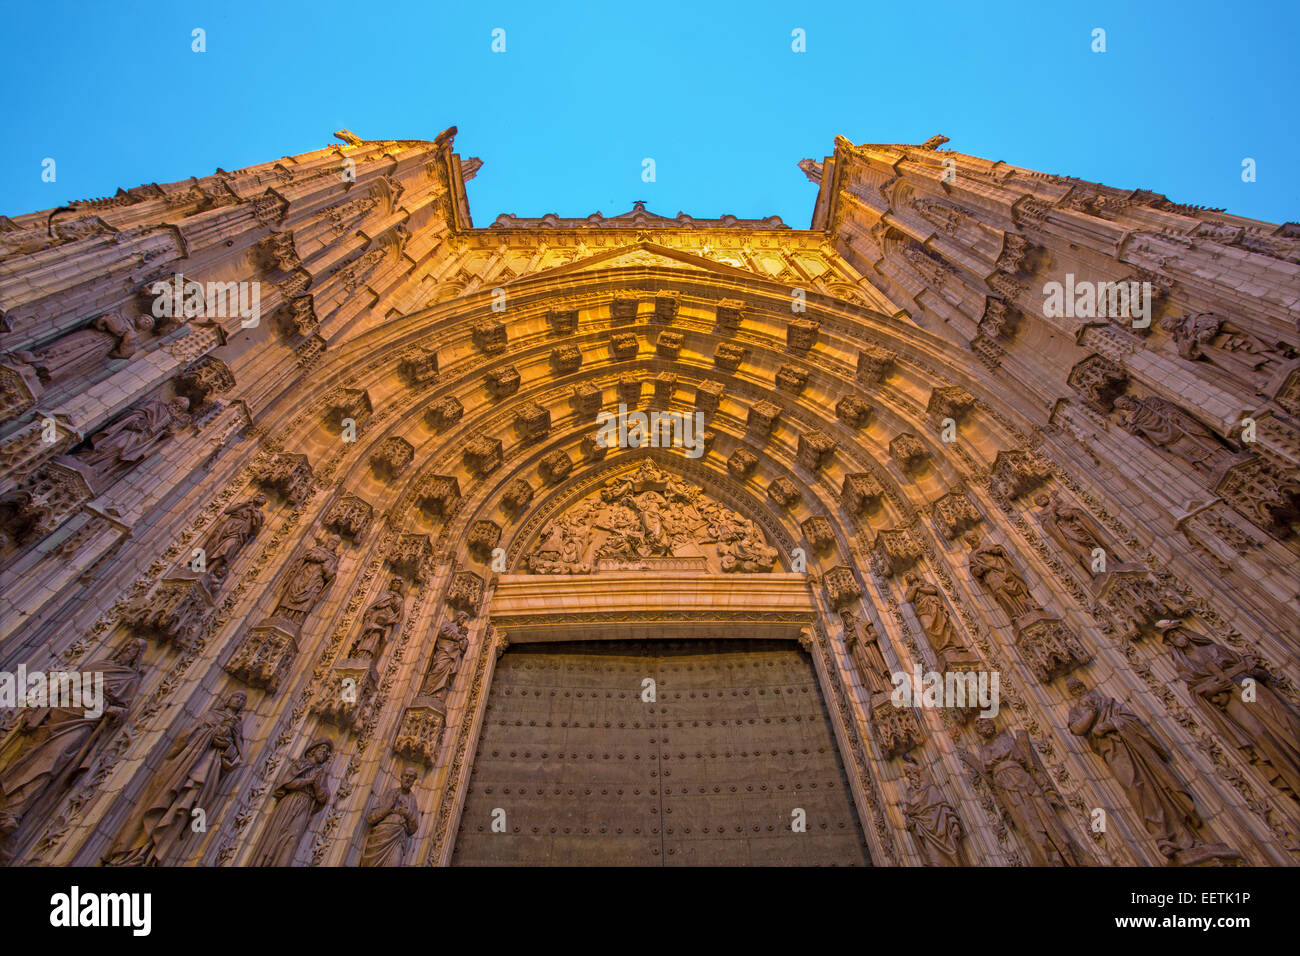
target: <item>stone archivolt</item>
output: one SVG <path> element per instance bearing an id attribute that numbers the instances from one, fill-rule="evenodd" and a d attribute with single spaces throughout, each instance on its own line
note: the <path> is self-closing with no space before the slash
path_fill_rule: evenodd
<path id="1" fill-rule="evenodd" d="M 1294 863 L 1295 756 L 1280 742 L 1296 711 L 1294 656 L 1297 487 L 1296 330 L 1280 318 L 1297 293 L 1289 236 L 1271 226 L 1129 194 L 1074 197 L 1065 181 L 951 152 L 957 180 L 946 184 L 933 146 L 838 144 L 820 170 L 812 229 L 791 229 L 774 220 L 666 218 L 639 208 L 616 218 L 471 221 L 452 130 L 432 142 L 367 141 L 142 192 L 39 236 L 42 213 L 0 223 L 0 262 L 17 276 L 64 276 L 26 286 L 0 274 L 0 403 L 0 668 L 32 660 L 32 648 L 70 665 L 149 637 L 122 737 L 85 755 L 93 771 L 50 782 L 37 802 L 3 788 L 18 737 L 0 739 L 0 810 L 8 853 L 19 861 L 92 862 L 251 863 L 273 852 L 331 864 L 446 863 L 496 659 L 510 639 L 491 619 L 499 579 L 526 574 L 561 593 L 570 582 L 717 574 L 736 601 L 710 618 L 745 627 L 744 586 L 798 574 L 821 618 L 803 636 L 841 739 L 870 853 L 877 862 L 1188 863 L 1228 857 L 1196 848 L 1227 846 L 1251 863 Z M 1105 691 L 1089 704 L 1158 731 L 1178 781 L 1196 781 L 1197 836 L 1143 828 L 1125 797 L 1136 792 L 1095 724 L 1068 719 L 1067 672 Z M 162 277 L 226 278 L 263 282 L 263 310 L 289 319 L 241 334 L 238 315 L 148 327 L 98 319 L 139 315 L 140 293 L 103 280 L 108 248 Z M 1046 317 L 1034 291 L 1069 268 L 1086 277 L 1103 260 L 1112 275 L 1157 276 L 1161 320 L 1149 335 Z M 889 673 L 926 661 L 926 650 L 954 667 L 999 669 L 1009 702 L 995 727 L 892 706 Z M 706 415 L 703 451 L 598 446 L 594 416 L 622 401 L 632 410 Z M 183 839 L 129 813 L 132 795 L 167 793 L 161 773 L 203 778 L 209 833 Z M 1224 684 L 1267 674 L 1270 708 L 1264 717 L 1223 707 Z M 1252 265 L 1250 292 L 1208 279 L 1225 243 Z M 1088 807 L 1108 805 L 1127 824 L 1082 850 Z M 1195 635 L 1176 659 L 1153 636 L 1169 621 Z M 192 549 L 210 542 L 220 574 L 182 573 Z M 182 740 L 203 745 L 153 771 L 143 758 Z M 252 813 L 280 821 L 258 846 L 242 834 Z M 341 195 L 335 178 L 341 155 L 355 159 L 357 185 Z M 1115 250 L 1099 223 L 1147 232 Z M 176 235 L 197 214 L 209 224 L 182 250 Z M 1241 441 L 1240 415 L 1259 418 L 1261 441 Z M 318 695 L 352 679 L 356 701 Z M 903 783 L 905 757 L 932 770 Z M 791 315 L 792 290 L 805 292 L 807 312 Z M 113 383 L 73 395 L 70 380 Z M 1094 573 L 1090 556 L 1105 549 L 1109 570 Z M 310 790 L 286 804 L 296 773 Z M 615 618 L 588 608 L 584 628 Z M 639 610 L 667 629 L 679 618 Z"/>

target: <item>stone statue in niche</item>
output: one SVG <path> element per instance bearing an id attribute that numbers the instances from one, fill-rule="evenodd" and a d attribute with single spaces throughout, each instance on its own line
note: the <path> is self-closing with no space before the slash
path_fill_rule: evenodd
<path id="1" fill-rule="evenodd" d="M 162 443 L 172 435 L 176 429 L 190 423 L 189 400 L 181 396 L 166 402 L 154 399 L 148 400 L 136 406 L 88 439 L 85 446 L 70 457 L 85 472 L 96 489 L 104 487 L 154 453 Z"/>
<path id="2" fill-rule="evenodd" d="M 1125 792 L 1142 825 L 1154 839 L 1162 855 L 1175 864 L 1236 857 L 1235 853 L 1221 844 L 1206 844 L 1196 833 L 1203 825 L 1193 799 L 1171 766 L 1172 756 L 1140 718 L 1117 700 L 1087 689 L 1081 681 L 1073 677 L 1066 680 L 1067 689 L 1073 700 L 1067 719 L 1070 732 L 1086 739 L 1093 752 L 1100 756 Z"/>
<path id="3" fill-rule="evenodd" d="M 330 534 L 317 535 L 316 544 L 301 555 L 290 569 L 281 598 L 272 615 L 298 628 L 315 607 L 336 576 L 339 562 L 338 551 L 341 539 L 338 535 Z"/>
<path id="4" fill-rule="evenodd" d="M 920 579 L 915 574 L 909 573 L 904 577 L 908 589 L 904 599 L 912 604 L 918 619 L 921 623 L 931 646 L 945 667 L 968 663 L 979 663 L 980 659 L 968 649 L 954 625 L 946 603 L 936 587 Z"/>
<path id="5" fill-rule="evenodd" d="M 1226 373 L 1257 388 L 1267 383 L 1274 372 L 1286 361 L 1294 357 L 1294 350 L 1282 343 L 1270 345 L 1215 313 L 1205 312 L 1162 318 L 1159 323 L 1160 327 L 1171 335 L 1179 355 L 1189 361 L 1211 364 Z"/>
<path id="6" fill-rule="evenodd" d="M 118 313 L 107 313 L 94 319 L 85 326 L 67 333 L 43 345 L 27 350 L 14 350 L 5 357 L 12 362 L 19 362 L 31 368 L 42 386 L 83 379 L 92 374 L 108 359 L 126 359 L 131 357 L 139 347 L 142 334 L 154 330 L 154 319 L 145 313 L 132 320 Z"/>
<path id="7" fill-rule="evenodd" d="M 1237 653 L 1190 629 L 1178 620 L 1160 620 L 1155 627 L 1170 650 L 1177 671 L 1202 709 L 1208 713 L 1223 739 L 1245 753 L 1270 779 L 1274 786 L 1300 802 L 1300 718 L 1269 685 L 1269 675 L 1256 657 Z"/>
<path id="8" fill-rule="evenodd" d="M 999 734 L 993 721 L 987 718 L 977 718 L 975 728 L 982 741 L 978 763 L 973 762 L 967 753 L 960 754 L 975 771 L 984 776 L 1008 819 L 1011 827 L 1021 838 L 1032 866 L 1083 866 L 1090 865 L 1059 815 L 1069 811 L 1034 752 L 1026 734 L 1022 731 L 1015 735 L 1005 731 Z"/>
<path id="9" fill-rule="evenodd" d="M 273 795 L 277 802 L 250 860 L 250 866 L 291 866 L 297 847 L 315 815 L 325 806 L 331 796 L 328 787 L 328 764 L 333 752 L 333 743 L 326 738 L 312 744 L 301 757 L 291 762 Z"/>
<path id="10" fill-rule="evenodd" d="M 1094 551 L 1101 550 L 1109 560 L 1119 558 L 1105 545 L 1102 529 L 1086 512 L 1065 502 L 1059 493 L 1054 492 L 1050 495 L 1038 494 L 1033 501 L 1042 509 L 1040 516 L 1048 533 L 1086 569 L 1092 571 L 1095 559 Z"/>
<path id="11" fill-rule="evenodd" d="M 903 769 L 908 785 L 908 792 L 902 809 L 907 830 L 911 833 L 930 866 L 964 866 L 960 844 L 964 831 L 956 810 L 936 784 L 925 779 L 919 765 L 909 757 L 904 757 Z"/>
<path id="12" fill-rule="evenodd" d="M 242 762 L 242 712 L 247 702 L 246 693 L 237 690 L 208 711 L 188 731 L 177 738 L 135 805 L 135 809 L 103 858 L 104 865 L 113 866 L 145 866 L 175 862 L 199 811 L 212 823 L 220 803 L 220 791 L 226 777 Z"/>
<path id="13" fill-rule="evenodd" d="M 468 613 L 458 610 L 451 620 L 444 622 L 440 628 L 432 660 L 420 690 L 421 696 L 442 698 L 449 690 L 468 646 Z"/>
<path id="14" fill-rule="evenodd" d="M 1114 406 L 1120 413 L 1120 424 L 1126 430 L 1145 439 L 1151 444 L 1182 459 L 1198 470 L 1213 474 L 1239 458 L 1236 449 L 1174 403 L 1155 396 L 1148 396 L 1140 399 L 1125 395 L 1115 399 Z"/>
<path id="15" fill-rule="evenodd" d="M 205 582 L 219 584 L 224 581 L 231 563 L 248 542 L 258 534 L 264 522 L 264 517 L 261 510 L 267 503 L 267 497 L 259 493 L 249 500 L 237 504 L 227 509 L 206 537 L 202 546 L 205 555 L 206 569 Z"/>
<path id="16" fill-rule="evenodd" d="M 85 707 L 45 707 L 24 709 L 16 732 L 0 751 L 0 863 L 8 860 L 7 845 L 33 809 L 57 799 L 88 771 L 100 747 L 124 717 L 135 696 L 142 674 L 140 663 L 146 646 L 144 640 L 132 639 L 105 658 L 90 661 L 81 668 L 82 674 L 103 674 L 102 714 L 88 717 Z"/>
<path id="17" fill-rule="evenodd" d="M 404 586 L 400 577 L 392 576 L 383 595 L 368 608 L 363 616 L 361 633 L 350 649 L 347 656 L 354 659 L 365 659 L 374 662 L 378 660 L 389 637 L 401 624 L 404 614 Z"/>
<path id="18" fill-rule="evenodd" d="M 707 498 L 703 490 L 659 469 L 651 460 L 644 460 L 636 471 L 611 477 L 597 493 L 578 502 L 544 527 L 536 550 L 528 557 L 528 568 L 534 573 L 564 574 L 589 573 L 596 567 L 646 568 L 657 562 L 722 572 L 755 573 L 770 572 L 777 556 L 757 524 Z"/>
<path id="19" fill-rule="evenodd" d="M 412 791 L 417 778 L 416 770 L 408 769 L 401 774 L 399 787 L 389 789 L 366 818 L 369 829 L 358 867 L 386 867 L 402 865 L 410 838 L 417 830 L 419 814 Z"/>
<path id="20" fill-rule="evenodd" d="M 980 535 L 973 531 L 965 537 L 972 550 L 969 560 L 969 567 L 973 576 L 981 581 L 1013 622 L 1040 608 L 1034 602 L 1025 582 L 1001 545 L 980 546 Z"/>

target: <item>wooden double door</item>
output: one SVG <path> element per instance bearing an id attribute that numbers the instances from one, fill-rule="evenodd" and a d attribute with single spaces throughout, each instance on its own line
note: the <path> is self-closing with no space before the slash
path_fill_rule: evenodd
<path id="1" fill-rule="evenodd" d="M 614 641 L 512 645 L 496 666 L 452 862 L 458 865 L 867 865 L 871 864 L 812 664 L 794 642 L 736 640 Z"/>

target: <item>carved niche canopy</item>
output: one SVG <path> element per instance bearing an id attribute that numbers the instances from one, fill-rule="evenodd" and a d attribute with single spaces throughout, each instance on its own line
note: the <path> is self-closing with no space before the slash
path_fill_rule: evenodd
<path id="1" fill-rule="evenodd" d="M 757 573 L 773 571 L 777 555 L 757 523 L 712 500 L 701 488 L 662 470 L 648 458 L 636 468 L 608 478 L 600 488 L 570 504 L 543 527 L 536 546 L 526 559 L 524 569 L 535 574 L 584 574 L 603 571 L 650 570 L 686 570 L 713 573 L 728 572 Z"/>

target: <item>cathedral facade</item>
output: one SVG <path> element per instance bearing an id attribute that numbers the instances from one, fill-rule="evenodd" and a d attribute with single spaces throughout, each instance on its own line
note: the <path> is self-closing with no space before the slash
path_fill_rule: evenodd
<path id="1" fill-rule="evenodd" d="M 831 156 L 799 164 L 817 192 L 809 229 L 770 219 L 664 217 L 640 204 L 618 216 L 471 219 L 464 183 L 483 165 L 453 152 L 454 127 L 430 142 L 358 139 L 304 155 L 0 220 L 0 855 L 10 865 L 363 866 L 479 864 L 1292 865 L 1300 852 L 1300 230 L 944 150 L 942 136 L 921 145 L 855 145 L 839 137 Z M 53 693 L 74 676 L 101 690 L 98 708 Z"/>

